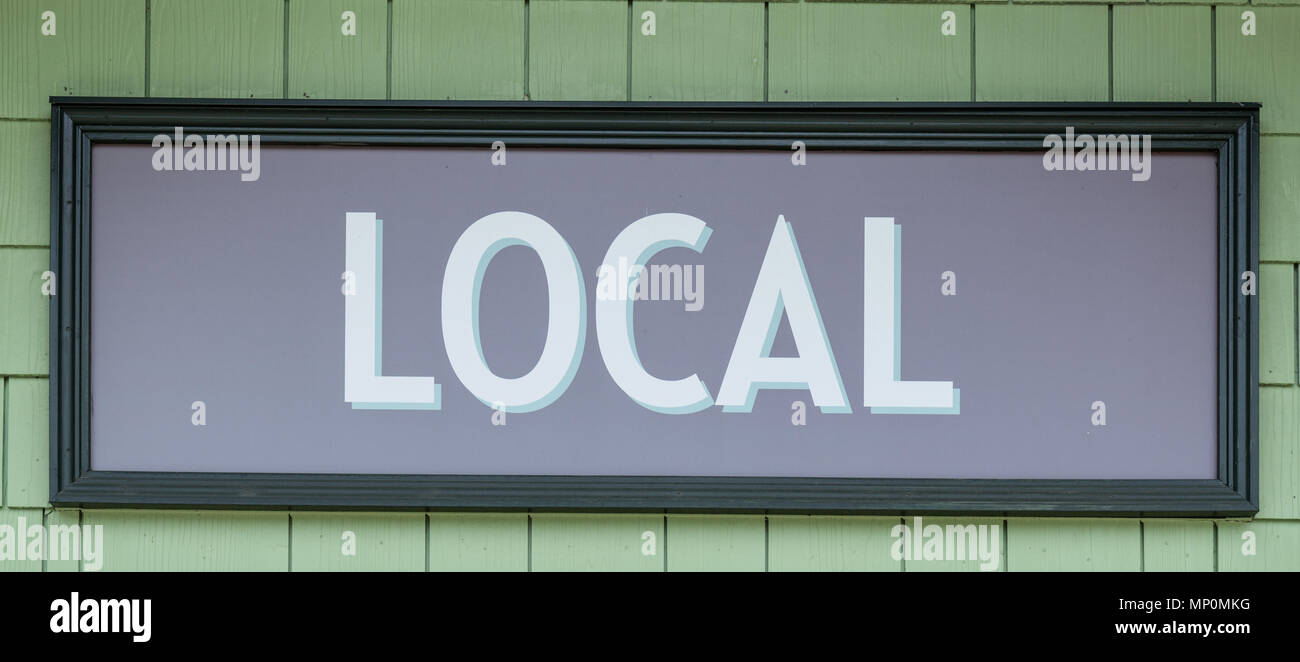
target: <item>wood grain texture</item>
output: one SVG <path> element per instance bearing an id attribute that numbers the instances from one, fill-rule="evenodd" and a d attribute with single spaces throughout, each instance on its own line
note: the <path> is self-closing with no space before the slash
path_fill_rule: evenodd
<path id="1" fill-rule="evenodd" d="M 1259 378 L 1261 384 L 1290 385 L 1296 383 L 1296 345 L 1295 292 L 1294 288 L 1295 270 L 1294 265 L 1289 263 L 1278 264 L 1269 263 L 1260 265 L 1258 290 L 1259 304 Z"/>
<path id="2" fill-rule="evenodd" d="M 591 514 L 546 514 L 532 515 L 532 571 L 664 571 L 663 555 L 667 547 L 664 540 L 664 516 L 660 514 Z M 642 553 L 647 540 L 643 538 L 648 532 L 654 539 L 654 554 Z"/>
<path id="3" fill-rule="evenodd" d="M 50 142 L 48 122 L 0 121 L 0 246 L 49 246 L 50 206 Z"/>
<path id="4" fill-rule="evenodd" d="M 1214 523 L 1208 520 L 1172 520 L 1150 519 L 1143 521 L 1143 569 L 1148 572 L 1180 571 L 1206 572 L 1214 570 Z"/>
<path id="5" fill-rule="evenodd" d="M 1212 23 L 1210 7 L 1141 5 L 1137 6 L 1115 6 L 1113 13 L 1113 75 L 1115 101 L 1211 101 L 1213 89 Z"/>
<path id="6" fill-rule="evenodd" d="M 1261 130 L 1265 133 L 1300 133 L 1300 74 L 1300 37 L 1300 7 L 1250 7 L 1256 16 L 1256 34 L 1252 36 L 1243 35 L 1241 14 L 1246 8 L 1218 11 L 1216 28 L 1217 90 L 1218 100 L 1238 102 L 1253 101 L 1261 102 Z"/>
<path id="7" fill-rule="evenodd" d="M 712 515 L 676 514 L 667 516 L 664 550 L 669 571 L 705 571 L 709 572 L 732 571 L 762 572 L 766 567 L 766 523 L 763 515 Z"/>
<path id="8" fill-rule="evenodd" d="M 1259 424 L 1260 509 L 1257 518 L 1300 519 L 1300 388 L 1265 387 L 1260 389 L 1259 399 L 1260 403 Z M 1300 548 L 1295 552 L 1300 555 Z"/>
<path id="9" fill-rule="evenodd" d="M 903 565 L 891 557 L 891 550 L 894 540 L 890 530 L 900 522 L 899 518 L 880 517 L 773 515 L 769 517 L 768 544 L 769 570 L 777 572 L 802 571 L 900 571 Z"/>
<path id="10" fill-rule="evenodd" d="M 1016 518 L 1007 521 L 1007 571 L 1139 571 L 1142 562 L 1140 525 L 1138 519 L 1045 518 L 1041 519 Z"/>
<path id="11" fill-rule="evenodd" d="M 969 101 L 971 92 L 970 10 L 968 5 L 836 4 L 776 4 L 769 7 L 769 99 L 775 101 Z M 956 35 L 941 34 L 942 14 L 950 10 L 954 15 Z"/>
<path id="12" fill-rule="evenodd" d="M 48 321 L 49 301 L 42 293 L 42 274 L 49 269 L 49 250 L 42 248 L 0 248 L 0 375 L 47 375 L 49 350 Z"/>
<path id="13" fill-rule="evenodd" d="M 0 3 L 0 82 L 0 118 L 31 118 L 46 119 L 50 118 L 49 95 L 143 96 L 145 83 L 145 0 L 6 0 Z M 55 35 L 44 35 L 42 13 L 53 10 Z"/>
<path id="14" fill-rule="evenodd" d="M 1006 566 L 1006 550 L 1003 543 L 1004 533 L 1003 519 L 997 518 L 959 518 L 921 517 L 922 545 L 920 549 L 913 547 L 910 558 L 904 558 L 902 565 L 905 572 L 950 572 L 954 571 L 971 572 L 984 572 L 1004 571 Z M 924 542 L 931 526 L 938 526 L 942 532 L 944 543 L 947 547 L 951 529 L 952 551 L 960 553 L 961 559 L 955 554 L 949 559 L 926 559 L 924 553 Z M 916 519 L 909 516 L 900 520 L 910 528 L 906 533 L 915 536 Z M 959 544 L 957 527 L 961 527 L 960 533 L 967 540 L 975 540 L 973 548 L 970 543 Z M 980 542 L 978 527 L 986 527 L 983 548 Z M 980 555 L 984 552 L 989 552 L 989 558 L 986 562 Z"/>
<path id="15" fill-rule="evenodd" d="M 284 93 L 284 0 L 153 0 L 150 33 L 151 44 L 149 94 L 158 97 L 280 98 Z"/>
<path id="16" fill-rule="evenodd" d="M 1300 571 L 1300 521 L 1262 521 L 1258 520 L 1251 522 L 1218 522 L 1218 570 L 1222 572 L 1247 571 Z M 1253 550 L 1250 546 L 1253 537 Z"/>
<path id="17" fill-rule="evenodd" d="M 429 513 L 428 556 L 429 571 L 525 571 L 528 567 L 528 515 L 523 513 Z"/>
<path id="18" fill-rule="evenodd" d="M 1300 178 L 1295 175 L 1300 172 L 1300 137 L 1262 136 L 1260 142 L 1260 260 L 1300 262 Z"/>
<path id="19" fill-rule="evenodd" d="M 532 0 L 529 11 L 529 97 L 538 100 L 623 100 L 627 98 L 628 54 L 628 8 L 626 3 L 612 0 Z"/>
<path id="20" fill-rule="evenodd" d="M 387 61 L 388 9 L 386 0 L 302 0 L 289 3 L 288 76 L 290 98 L 350 99 L 355 98 L 384 99 L 387 93 Z M 355 16 L 353 35 L 344 35 L 342 14 L 350 10 Z"/>
<path id="21" fill-rule="evenodd" d="M 108 510 L 83 510 L 82 521 L 85 525 L 103 525 L 104 555 L 104 571 L 287 571 L 289 556 L 289 514 L 284 512 Z"/>
<path id="22" fill-rule="evenodd" d="M 49 402 L 48 380 L 43 378 L 8 378 L 6 387 L 5 430 L 6 474 L 4 484 L 6 505 L 10 507 L 25 507 L 44 508 L 49 502 L 48 458 Z"/>
<path id="23" fill-rule="evenodd" d="M 1152 4 L 1174 4 L 1172 3 L 1183 4 L 1222 5 L 1243 4 L 1247 4 L 1247 0 L 1148 0 Z"/>
<path id="24" fill-rule="evenodd" d="M 764 8 L 761 4 L 726 2 L 648 2 L 639 0 L 633 3 L 633 20 L 631 36 L 632 66 L 632 99 L 670 101 L 721 101 L 762 100 L 764 95 Z M 655 35 L 648 36 L 642 33 L 645 12 L 654 12 Z"/>
<path id="25" fill-rule="evenodd" d="M 292 522 L 292 570 L 296 572 L 337 571 L 423 571 L 425 566 L 426 517 L 424 513 L 294 512 L 290 514 Z"/>
<path id="26" fill-rule="evenodd" d="M 0 526 L 12 527 L 15 537 L 11 543 L 16 546 L 12 549 L 5 549 L 3 554 L 0 554 L 0 572 L 40 572 L 42 568 L 42 560 L 38 558 L 29 558 L 26 536 L 26 532 L 29 527 L 42 525 L 43 521 L 42 509 L 0 508 Z M 18 551 L 17 544 L 25 545 L 20 560 Z"/>
<path id="27" fill-rule="evenodd" d="M 976 5 L 976 99 L 980 101 L 1107 101 L 1109 96 L 1109 46 L 1108 13 L 1106 6 L 1026 6 Z"/>
<path id="28" fill-rule="evenodd" d="M 91 571 L 96 570 L 97 559 L 83 557 L 85 546 L 85 539 L 81 537 L 84 530 L 80 529 L 80 511 L 73 509 L 59 509 L 46 512 L 45 523 L 49 536 L 58 538 L 47 543 L 50 547 L 43 569 L 47 572 L 79 572 L 88 564 Z M 82 552 L 73 552 L 74 539 L 66 527 L 78 527 L 78 531 L 76 541 L 81 543 Z M 64 531 L 56 532 L 55 527 L 63 527 Z M 52 549 L 57 544 L 59 549 Z M 64 548 L 65 543 L 68 547 Z"/>
<path id="29" fill-rule="evenodd" d="M 524 91 L 524 0 L 478 0 L 471 2 L 456 0 L 393 0 L 392 95 L 394 99 L 522 99 Z"/>

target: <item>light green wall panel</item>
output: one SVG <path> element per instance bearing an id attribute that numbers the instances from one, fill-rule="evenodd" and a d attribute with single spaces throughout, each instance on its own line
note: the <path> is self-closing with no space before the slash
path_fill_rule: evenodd
<path id="1" fill-rule="evenodd" d="M 424 571 L 426 553 L 425 546 L 426 522 L 424 513 L 294 512 L 290 514 L 292 521 L 292 571 Z"/>
<path id="2" fill-rule="evenodd" d="M 284 1 L 277 0 L 152 0 L 149 94 L 153 96 L 248 98 L 279 98 L 284 94 Z"/>
<path id="3" fill-rule="evenodd" d="M 764 571 L 766 561 L 766 523 L 763 515 L 711 515 L 677 514 L 668 516 L 664 544 L 660 553 L 667 554 L 668 571 Z"/>
<path id="4" fill-rule="evenodd" d="M 769 517 L 769 570 L 781 572 L 792 571 L 900 571 L 902 562 L 892 559 L 891 550 L 894 540 L 890 530 L 901 522 L 898 518 L 875 517 L 775 515 Z"/>
<path id="5" fill-rule="evenodd" d="M 0 453 L 4 453 L 6 444 L 5 438 L 4 423 L 6 414 L 5 409 L 7 398 L 8 380 L 0 376 Z M 6 491 L 4 471 L 0 469 L 0 507 L 5 506 L 5 491 Z"/>
<path id="6" fill-rule="evenodd" d="M 982 101 L 1107 101 L 1109 94 L 1109 45 L 1108 12 L 1106 6 L 1050 6 L 1042 5 L 1026 6 L 978 5 L 976 9 L 976 99 Z"/>
<path id="7" fill-rule="evenodd" d="M 898 101 L 970 101 L 971 11 L 968 5 L 838 4 L 774 4 L 769 7 L 769 99 L 775 101 Z M 942 13 L 954 12 L 956 35 L 941 34 Z"/>
<path id="8" fill-rule="evenodd" d="M 76 572 L 81 570 L 80 552 L 74 554 L 71 549 L 72 541 L 71 536 L 63 537 L 68 534 L 58 533 L 59 539 L 47 544 L 59 544 L 59 550 L 50 549 L 43 569 L 48 572 Z M 45 523 L 47 527 L 78 527 L 78 540 L 82 545 L 82 551 L 85 546 L 84 539 L 80 538 L 84 530 L 80 529 L 80 510 L 51 510 L 45 516 Z M 64 551 L 62 543 L 66 539 L 70 548 Z M 51 538 L 57 534 L 50 533 Z M 91 539 L 93 542 L 93 531 Z"/>
<path id="9" fill-rule="evenodd" d="M 524 90 L 524 4 L 522 0 L 478 0 L 471 2 L 456 0 L 393 0 L 392 97 L 399 99 L 522 99 Z"/>
<path id="10" fill-rule="evenodd" d="M 672 100 L 713 101 L 762 100 L 764 75 L 764 8 L 762 4 L 743 2 L 654 2 L 638 1 L 633 3 L 633 22 L 631 36 L 632 68 L 632 100 Z M 643 35 L 644 12 L 653 12 L 655 19 L 655 35 Z"/>
<path id="11" fill-rule="evenodd" d="M 1300 133 L 1300 58 L 1300 7 L 1250 7 L 1256 16 L 1256 35 L 1243 36 L 1241 15 L 1247 8 L 1222 9 L 1217 12 L 1217 96 L 1220 101 L 1257 101 L 1263 104 L 1261 111 L 1261 129 L 1267 133 Z"/>
<path id="12" fill-rule="evenodd" d="M 1214 570 L 1214 553 L 1215 535 L 1213 522 L 1208 520 L 1157 520 L 1143 520 L 1143 569 L 1148 572 L 1165 571 L 1184 571 L 1207 572 Z"/>
<path id="13" fill-rule="evenodd" d="M 0 572 L 40 572 L 42 568 L 42 560 L 29 558 L 26 537 L 26 528 L 33 526 L 40 526 L 43 522 L 41 509 L 24 509 L 6 508 L 0 510 L 0 524 L 12 528 L 14 537 L 9 544 L 17 545 L 24 544 L 23 559 L 18 558 L 19 553 L 16 545 L 12 550 L 4 549 L 4 555 L 0 556 Z M 13 560 L 4 560 L 9 557 Z"/>
<path id="14" fill-rule="evenodd" d="M 1272 518 L 1300 519 L 1300 388 L 1265 387 L 1260 389 L 1259 399 L 1260 403 L 1259 424 L 1260 510 L 1257 517 Z M 1300 556 L 1300 548 L 1295 553 Z"/>
<path id="15" fill-rule="evenodd" d="M 525 571 L 528 566 L 528 516 L 524 513 L 507 513 L 493 514 L 429 513 L 428 556 L 429 571 Z"/>
<path id="16" fill-rule="evenodd" d="M 48 333 L 49 300 L 42 294 L 42 274 L 49 269 L 49 250 L 42 248 L 0 248 L 0 375 L 43 375 L 48 373 L 49 338 Z"/>
<path id="17" fill-rule="evenodd" d="M 1265 260 L 1300 262 L 1300 175 L 1300 137 L 1262 136 L 1260 142 L 1260 259 Z"/>
<path id="18" fill-rule="evenodd" d="M 1098 519 L 1062 518 L 1023 519 L 1008 519 L 1007 532 L 1007 571 L 1139 571 L 1142 559 L 1140 522 L 1136 519 Z"/>
<path id="19" fill-rule="evenodd" d="M 1251 522 L 1219 522 L 1218 527 L 1218 568 L 1220 572 L 1237 571 L 1300 571 L 1300 521 L 1255 521 Z M 1247 534 L 1253 534 L 1253 549 L 1246 538 Z"/>
<path id="20" fill-rule="evenodd" d="M 145 0 L 4 0 L 0 5 L 0 103 L 0 118 L 50 118 L 49 96 L 93 95 L 112 96 L 140 96 L 144 94 L 145 58 Z M 42 34 L 44 11 L 54 11 L 54 35 Z"/>
<path id="21" fill-rule="evenodd" d="M 387 48 L 388 10 L 386 0 L 299 0 L 289 2 L 288 76 L 290 98 L 361 98 L 384 99 L 387 92 Z M 355 34 L 344 35 L 342 14 L 346 11 L 353 11 Z"/>
<path id="22" fill-rule="evenodd" d="M 112 510 L 83 510 L 83 525 L 103 525 L 104 552 L 104 571 L 288 571 L 289 515 L 285 512 Z"/>
<path id="23" fill-rule="evenodd" d="M 659 514 L 593 515 L 548 513 L 532 515 L 532 571 L 662 571 L 664 567 L 663 555 L 667 546 L 664 539 L 664 516 Z M 653 535 L 654 550 L 647 548 L 647 534 Z"/>
<path id="24" fill-rule="evenodd" d="M 49 399 L 48 380 L 43 378 L 9 378 L 7 382 L 5 430 L 6 474 L 4 485 L 6 506 L 43 508 L 49 501 L 48 459 Z"/>
<path id="25" fill-rule="evenodd" d="M 0 121 L 0 246 L 49 246 L 49 218 L 50 182 L 49 162 L 51 149 L 48 122 Z"/>
<path id="26" fill-rule="evenodd" d="M 1294 282 L 1295 276 L 1294 264 L 1260 264 L 1259 285 L 1259 379 L 1262 384 L 1274 384 L 1289 385 L 1296 382 L 1296 331 Z"/>
<path id="27" fill-rule="evenodd" d="M 1005 529 L 1002 518 L 958 518 L 920 517 L 922 546 L 915 547 L 916 519 L 910 516 L 902 518 L 901 522 L 909 527 L 908 533 L 913 540 L 910 558 L 905 557 L 902 563 L 904 572 L 966 571 L 1003 572 L 1006 566 Z M 957 529 L 953 528 L 952 555 L 949 559 L 925 559 L 925 545 L 927 530 L 932 526 L 940 527 L 944 549 L 948 546 L 949 527 L 962 527 L 964 536 L 974 533 L 975 547 L 973 556 L 970 542 L 960 546 L 956 537 Z M 985 527 L 985 542 L 982 548 L 979 540 L 980 527 Z M 988 552 L 989 561 L 982 560 L 981 554 Z M 963 559 L 957 559 L 958 548 Z M 934 540 L 932 532 L 929 539 Z"/>
<path id="28" fill-rule="evenodd" d="M 1113 11 L 1113 73 L 1114 97 L 1116 101 L 1210 101 L 1212 97 L 1212 82 L 1213 74 L 1211 9 L 1207 7 L 1138 5 L 1134 6 L 1116 6 Z"/>
<path id="29" fill-rule="evenodd" d="M 1247 0 L 1149 0 L 1153 4 L 1181 4 L 1220 5 L 1246 4 Z"/>
<path id="30" fill-rule="evenodd" d="M 532 0 L 529 11 L 529 95 L 532 100 L 623 100 L 627 98 L 628 56 L 628 3 L 614 0 Z"/>

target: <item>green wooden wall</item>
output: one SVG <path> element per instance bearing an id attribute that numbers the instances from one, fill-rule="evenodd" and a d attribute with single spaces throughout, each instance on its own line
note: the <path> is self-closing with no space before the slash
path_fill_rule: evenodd
<path id="1" fill-rule="evenodd" d="M 1263 102 L 1261 256 L 1261 511 L 1254 521 L 1010 518 L 1001 520 L 1005 538 L 1000 566 L 1003 570 L 1300 570 L 1300 388 L 1297 384 L 1297 265 L 1300 255 L 1300 0 L 1232 1 L 914 3 L 594 0 L 4 0 L 0 5 L 0 408 L 0 524 L 26 520 L 105 525 L 105 569 L 222 570 L 971 570 L 973 563 L 896 562 L 889 556 L 891 517 L 256 512 L 53 510 L 47 502 L 48 319 L 40 278 L 49 265 L 48 95 L 82 95 L 334 98 L 684 100 L 1231 100 Z M 3 570 L 77 570 L 76 562 L 0 562 Z M 342 35 L 340 14 L 356 14 L 356 36 Z M 344 531 L 355 534 L 356 556 L 340 554 Z M 42 35 L 43 12 L 55 12 L 55 35 Z M 956 35 L 940 34 L 944 11 L 956 22 Z M 1242 34 L 1243 14 L 1254 13 L 1255 35 Z M 1241 554 L 1243 536 L 1255 538 L 1256 554 Z M 654 14 L 654 35 L 645 35 L 646 11 Z"/>

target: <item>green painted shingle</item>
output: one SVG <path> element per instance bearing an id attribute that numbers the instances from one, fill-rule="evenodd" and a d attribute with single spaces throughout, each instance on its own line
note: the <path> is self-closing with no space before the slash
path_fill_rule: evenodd
<path id="1" fill-rule="evenodd" d="M 612 0 L 533 0 L 529 10 L 529 98 L 540 100 L 623 100 L 627 98 L 628 56 L 628 3 Z"/>
<path id="2" fill-rule="evenodd" d="M 982 101 L 1107 101 L 1109 94 L 1109 46 L 1108 13 L 1106 6 L 978 5 L 976 9 L 976 99 Z"/>
<path id="3" fill-rule="evenodd" d="M 764 8 L 762 4 L 733 2 L 647 2 L 639 0 L 633 3 L 633 22 L 631 36 L 632 72 L 632 100 L 717 101 L 763 100 Z M 655 35 L 643 34 L 647 11 L 653 14 Z"/>
<path id="4" fill-rule="evenodd" d="M 290 98 L 362 98 L 383 99 L 387 92 L 387 55 L 388 9 L 386 0 L 313 0 L 309 2 L 289 2 L 288 78 Z M 343 34 L 343 13 L 351 11 L 354 17 L 351 23 L 355 34 Z"/>
<path id="5" fill-rule="evenodd" d="M 524 91 L 524 0 L 477 0 L 473 3 L 454 0 L 393 0 L 392 97 L 396 99 L 522 99 Z"/>

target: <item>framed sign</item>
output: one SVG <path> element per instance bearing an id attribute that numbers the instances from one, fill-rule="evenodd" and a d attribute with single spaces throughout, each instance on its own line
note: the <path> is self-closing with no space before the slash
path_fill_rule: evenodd
<path id="1" fill-rule="evenodd" d="M 1098 514 L 1238 517 L 1257 511 L 1257 258 L 1258 106 L 1251 104 L 693 104 L 288 101 L 54 98 L 52 110 L 51 501 L 59 505 L 761 512 Z"/>

